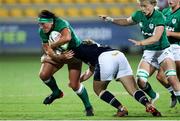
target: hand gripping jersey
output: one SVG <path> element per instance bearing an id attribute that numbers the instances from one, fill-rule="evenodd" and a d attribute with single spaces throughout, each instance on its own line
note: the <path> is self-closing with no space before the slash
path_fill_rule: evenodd
<path id="1" fill-rule="evenodd" d="M 165 8 L 162 12 L 165 17 L 166 23 L 165 21 L 166 27 L 166 29 L 169 31 L 176 32 L 180 32 L 180 8 L 178 9 L 174 12 L 171 11 L 173 10 L 169 7 L 167 8 Z M 169 42 L 172 44 L 176 44 L 180 45 L 180 39 L 175 38 L 171 37 L 168 37 Z"/>
<path id="2" fill-rule="evenodd" d="M 51 28 L 50 32 L 46 33 L 45 34 L 41 28 L 40 27 L 39 32 L 40 36 L 43 43 L 48 43 L 50 33 L 53 31 L 56 31 L 61 32 L 64 28 L 68 28 L 70 30 L 71 36 L 72 37 L 70 43 L 69 41 L 68 49 L 71 49 L 77 47 L 81 44 L 81 41 L 74 32 L 74 31 L 70 24 L 65 20 L 58 18 L 57 17 L 54 21 L 54 25 L 52 29 Z"/>
<path id="3" fill-rule="evenodd" d="M 141 11 L 135 11 L 137 12 L 133 13 L 132 18 L 134 22 L 139 23 L 140 29 L 141 27 L 141 31 L 144 37 L 144 39 L 146 39 L 152 36 L 153 36 L 154 31 L 155 27 L 160 26 L 165 26 L 165 20 L 161 12 L 157 10 L 154 10 L 153 14 L 149 17 L 145 16 L 143 12 Z M 165 29 L 164 27 L 164 31 L 159 41 L 153 44 L 144 46 L 144 49 L 147 50 L 162 50 L 168 47 L 169 47 L 170 44 L 169 44 L 166 34 Z"/>

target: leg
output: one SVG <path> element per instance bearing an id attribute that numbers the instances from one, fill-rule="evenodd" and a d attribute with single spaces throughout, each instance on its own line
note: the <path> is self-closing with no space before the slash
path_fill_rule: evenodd
<path id="1" fill-rule="evenodd" d="M 140 89 L 141 89 L 152 99 L 152 103 L 159 98 L 159 94 L 154 91 L 151 86 L 147 81 L 148 77 L 154 73 L 155 69 L 155 68 L 148 63 L 144 61 L 141 61 L 139 65 L 139 67 L 137 73 L 137 83 Z"/>
<path id="2" fill-rule="evenodd" d="M 39 74 L 39 76 L 44 83 L 52 90 L 52 94 L 50 96 L 46 97 L 43 103 L 46 104 L 51 104 L 55 99 L 63 97 L 63 92 L 59 89 L 57 83 L 56 85 L 56 80 L 54 79 L 53 74 L 57 71 L 64 65 L 62 64 L 58 66 L 56 66 L 50 63 L 46 62 L 44 62 L 43 64 L 42 62 L 41 68 Z"/>
<path id="3" fill-rule="evenodd" d="M 140 103 L 146 107 L 146 111 L 149 112 L 154 116 L 161 116 L 161 113 L 153 106 L 151 104 L 146 96 L 143 91 L 139 90 L 135 81 L 134 77 L 130 75 L 130 76 L 121 77 L 121 78 L 117 80 L 122 83 L 127 92 L 132 96 Z"/>
<path id="4" fill-rule="evenodd" d="M 174 93 L 176 96 L 179 102 L 180 102 L 180 83 L 176 75 L 176 70 L 174 61 L 173 61 L 169 58 L 168 58 L 164 59 L 164 60 L 161 64 L 161 66 L 163 69 L 167 79 L 169 83 L 172 87 L 174 91 Z"/>
<path id="5" fill-rule="evenodd" d="M 175 61 L 176 65 L 177 76 L 180 82 L 180 61 Z"/>
<path id="6" fill-rule="evenodd" d="M 169 85 L 168 80 L 167 82 L 166 76 L 165 76 L 162 68 L 161 67 L 158 71 L 158 72 L 156 76 L 157 80 L 171 93 L 171 99 L 170 106 L 171 108 L 175 107 L 175 106 L 177 102 L 176 96 L 175 95 L 173 91 L 173 87 L 172 89 L 171 85 Z"/>
<path id="7" fill-rule="evenodd" d="M 122 117 L 128 115 L 128 111 L 127 110 L 117 99 L 112 93 L 106 90 L 107 87 L 110 81 L 94 81 L 93 83 L 93 87 L 94 91 L 96 94 L 96 95 L 100 97 L 100 99 L 104 101 L 114 107 L 118 110 L 116 115 L 114 116 Z"/>
<path id="8" fill-rule="evenodd" d="M 82 62 L 80 61 L 75 61 L 77 62 L 68 63 L 69 75 L 70 82 L 69 85 L 73 90 L 74 91 L 75 91 L 78 96 L 79 96 L 83 103 L 86 111 L 86 116 L 91 116 L 95 115 L 93 113 L 93 109 L 91 104 L 89 100 L 88 94 L 85 87 L 84 87 L 82 83 L 81 85 L 79 78 L 80 78 L 81 70 Z"/>

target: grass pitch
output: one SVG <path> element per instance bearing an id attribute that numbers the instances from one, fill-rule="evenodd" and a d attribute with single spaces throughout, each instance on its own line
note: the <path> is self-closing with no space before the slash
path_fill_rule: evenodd
<path id="1" fill-rule="evenodd" d="M 108 90 L 112 91 L 122 103 L 124 105 L 128 108 L 130 114 L 126 117 L 113 117 L 112 115 L 116 113 L 116 109 L 108 105 L 102 101 L 97 97 L 93 91 L 92 86 L 92 78 L 87 81 L 83 83 L 88 91 L 90 100 L 94 108 L 95 113 L 95 117 L 86 117 L 84 111 L 83 113 L 84 108 L 81 101 L 78 97 L 68 86 L 68 78 L 67 67 L 65 66 L 54 75 L 60 88 L 64 91 L 65 95 L 64 98 L 55 101 L 52 105 L 46 106 L 41 103 L 47 95 L 51 93 L 49 89 L 45 86 L 39 78 L 38 74 L 40 66 L 40 56 L 2 56 L 1 54 L 0 59 L 0 120 L 56 120 L 112 120 L 175 120 L 180 120 L 180 103 L 173 109 L 169 108 L 170 95 L 165 88 L 163 88 L 160 84 L 154 77 L 154 76 L 149 79 L 149 81 L 154 89 L 155 90 L 160 93 L 160 99 L 156 102 L 156 106 L 162 113 L 163 117 L 153 117 L 148 113 L 145 112 L 145 108 L 131 97 L 125 90 L 120 83 L 113 81 L 109 84 Z M 139 61 L 141 56 L 137 55 L 127 55 L 128 59 L 135 73 Z M 87 68 L 87 66 L 83 66 L 83 70 Z"/>

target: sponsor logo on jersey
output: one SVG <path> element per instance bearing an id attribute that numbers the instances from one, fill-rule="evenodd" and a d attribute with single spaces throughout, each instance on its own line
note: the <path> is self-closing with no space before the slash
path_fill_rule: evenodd
<path id="1" fill-rule="evenodd" d="M 141 31 L 143 35 L 153 36 L 152 35 L 154 34 L 152 33 L 147 33 L 143 31 Z"/>
<path id="2" fill-rule="evenodd" d="M 167 26 L 166 29 L 166 30 L 174 32 L 174 27 Z"/>

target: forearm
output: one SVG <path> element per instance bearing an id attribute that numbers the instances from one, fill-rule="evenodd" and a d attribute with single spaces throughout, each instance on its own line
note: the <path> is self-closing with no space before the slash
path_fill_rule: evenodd
<path id="1" fill-rule="evenodd" d="M 125 26 L 137 24 L 132 20 L 132 17 L 124 18 L 113 18 L 109 16 L 104 15 L 100 15 L 102 16 L 98 16 L 103 20 L 109 22 L 111 22 L 118 25 Z"/>
<path id="2" fill-rule="evenodd" d="M 112 23 L 123 26 L 127 26 L 130 25 L 130 24 L 126 18 L 114 18 L 112 22 Z"/>
<path id="3" fill-rule="evenodd" d="M 87 80 L 94 74 L 93 71 L 94 73 L 93 69 L 90 68 L 87 70 L 82 74 L 81 74 L 80 78 L 80 82 L 82 82 Z"/>
<path id="4" fill-rule="evenodd" d="M 148 45 L 153 44 L 159 41 L 162 35 L 164 30 L 164 26 L 158 26 L 158 28 L 157 26 L 152 34 L 154 34 L 150 37 L 142 41 L 141 41 L 140 45 Z"/>
<path id="5" fill-rule="evenodd" d="M 61 37 L 59 40 L 52 43 L 51 44 L 51 48 L 55 49 L 56 48 L 64 44 L 68 43 L 71 39 L 72 38 L 67 37 L 69 38 L 65 37 Z"/>
<path id="6" fill-rule="evenodd" d="M 180 39 L 180 32 L 170 32 L 170 37 L 177 38 L 175 39 Z"/>
<path id="7" fill-rule="evenodd" d="M 140 45 L 144 46 L 147 45 L 153 44 L 157 42 L 158 40 L 159 42 L 159 39 L 153 36 L 151 37 L 150 37 L 144 40 L 140 41 Z"/>

